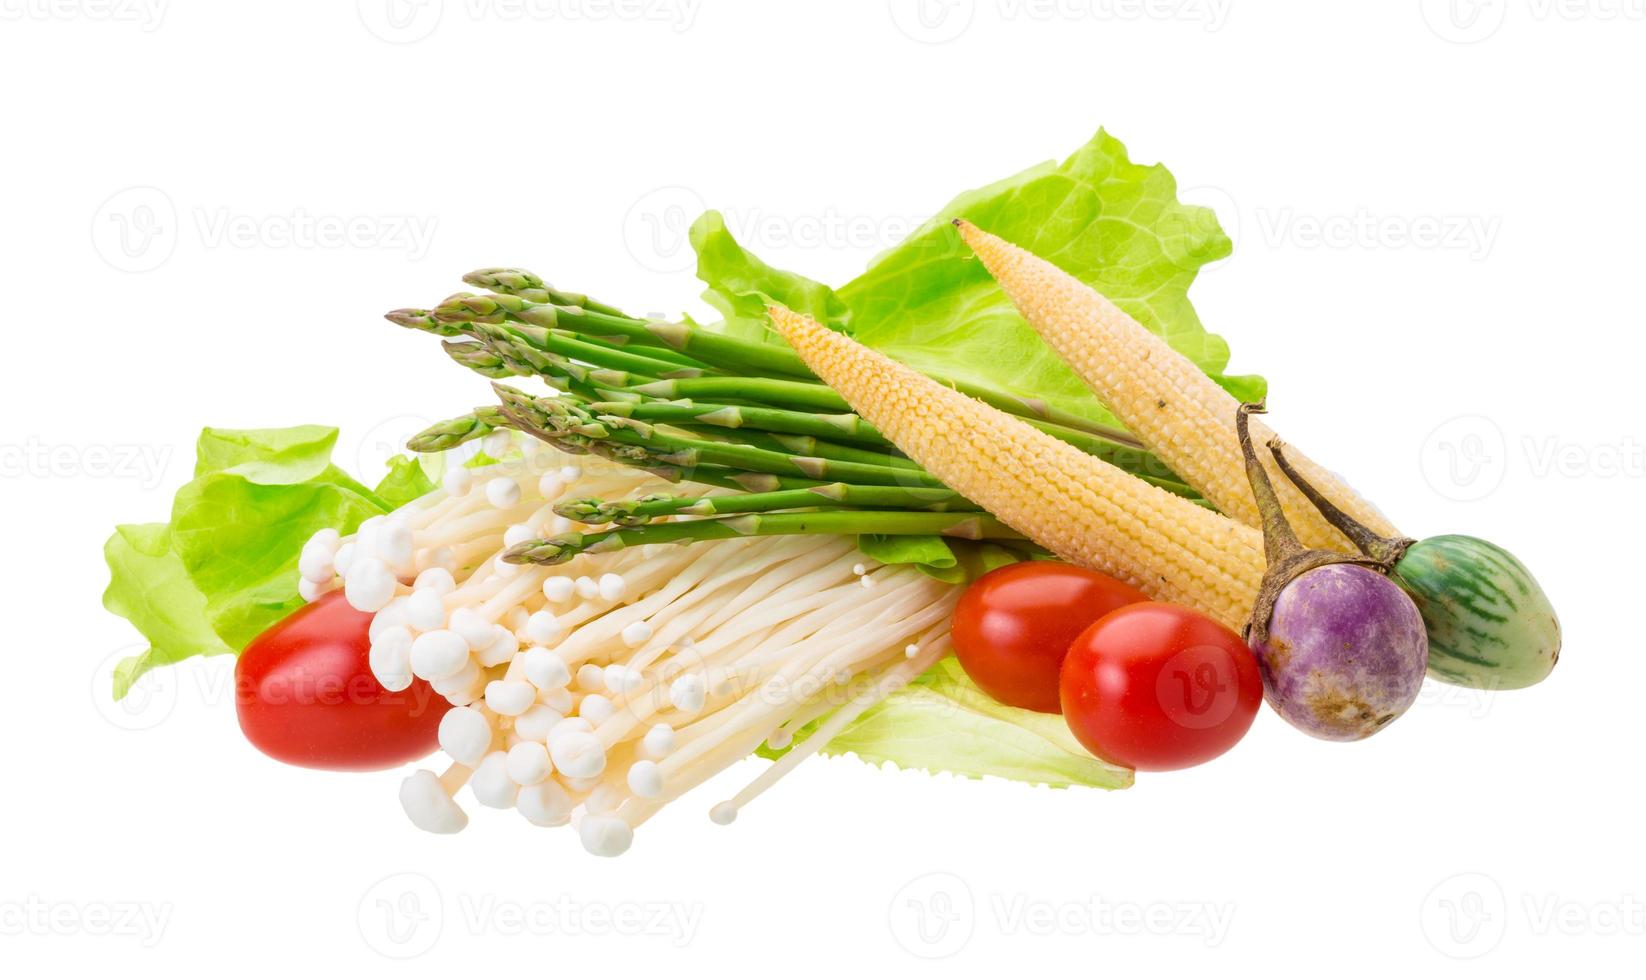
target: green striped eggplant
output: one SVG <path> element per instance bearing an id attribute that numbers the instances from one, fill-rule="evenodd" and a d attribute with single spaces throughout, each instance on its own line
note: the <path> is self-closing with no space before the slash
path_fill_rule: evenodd
<path id="1" fill-rule="evenodd" d="M 1443 535 L 1418 541 L 1380 537 L 1327 500 L 1289 465 L 1278 439 L 1270 444 L 1277 465 L 1308 499 L 1367 556 L 1377 561 L 1414 601 L 1425 623 L 1429 644 L 1428 673 L 1437 679 L 1461 686 L 1489 690 L 1519 689 L 1533 685 L 1550 675 L 1560 654 L 1561 630 L 1552 603 L 1526 567 L 1509 552 L 1490 542 L 1463 535 Z"/>

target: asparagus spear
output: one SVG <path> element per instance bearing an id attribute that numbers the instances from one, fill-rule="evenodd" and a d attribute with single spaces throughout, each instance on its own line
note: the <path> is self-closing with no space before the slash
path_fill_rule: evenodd
<path id="1" fill-rule="evenodd" d="M 824 511 L 803 513 L 750 514 L 733 517 L 662 523 L 590 533 L 560 535 L 549 539 L 525 542 L 505 553 L 504 560 L 513 564 L 556 565 L 583 554 L 606 553 L 637 545 L 692 542 L 752 536 L 810 534 L 938 535 L 974 540 L 992 539 L 1023 540 L 1022 535 L 984 513 L 958 514 L 888 511 Z"/>
<path id="2" fill-rule="evenodd" d="M 834 483 L 810 488 L 759 493 L 712 496 L 678 496 L 656 495 L 627 500 L 606 501 L 590 499 L 564 501 L 554 507 L 557 514 L 587 524 L 613 523 L 628 526 L 644 524 L 657 518 L 683 514 L 703 517 L 720 515 L 814 508 L 906 508 L 938 512 L 959 512 L 980 510 L 947 489 L 862 486 Z"/>
<path id="3" fill-rule="evenodd" d="M 585 294 L 570 293 L 558 290 L 530 272 L 522 269 L 502 267 L 475 270 L 462 278 L 468 284 L 494 292 L 516 295 L 534 302 L 577 307 L 593 312 L 617 316 L 626 316 L 620 309 L 593 300 Z"/>
<path id="4" fill-rule="evenodd" d="M 666 464 L 689 470 L 703 464 L 832 482 L 837 481 L 874 485 L 942 487 L 941 482 L 922 470 L 788 454 L 747 445 L 686 438 L 665 433 L 647 424 L 614 417 L 598 418 L 566 398 L 536 398 L 516 389 L 493 383 L 506 415 L 522 424 L 555 437 L 630 447 Z"/>
<path id="5" fill-rule="evenodd" d="M 789 348 L 706 331 L 690 322 L 643 321 L 628 317 L 545 303 L 506 293 L 483 296 L 462 293 L 449 298 L 434 312 L 447 323 L 476 318 L 496 323 L 508 320 L 575 332 L 626 336 L 641 343 L 658 343 L 695 356 L 712 365 L 736 373 L 764 372 L 813 380 L 817 378 Z M 1036 419 L 1099 436 L 1116 443 L 1142 448 L 1140 441 L 1124 430 L 1095 423 L 1080 416 L 1051 407 L 1038 399 L 1027 398 L 961 380 L 932 376 L 934 380 L 1009 413 L 1028 419 Z"/>
<path id="6" fill-rule="evenodd" d="M 476 409 L 473 413 L 436 423 L 414 436 L 408 441 L 407 448 L 416 453 L 435 453 L 444 451 L 484 437 L 496 429 L 513 427 L 509 419 L 495 405 Z"/>

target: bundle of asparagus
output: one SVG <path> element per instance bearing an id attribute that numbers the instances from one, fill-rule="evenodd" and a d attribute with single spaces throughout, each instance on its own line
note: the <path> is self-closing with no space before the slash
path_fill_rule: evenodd
<path id="1" fill-rule="evenodd" d="M 575 499 L 557 505 L 558 514 L 583 524 L 617 527 L 522 543 L 509 553 L 510 562 L 554 564 L 591 549 L 610 550 L 637 544 L 795 533 L 921 535 L 998 541 L 1029 555 L 1035 548 L 910 460 L 817 378 L 787 346 L 718 333 L 692 323 L 637 319 L 583 295 L 558 291 L 528 271 L 496 268 L 470 273 L 464 281 L 492 293 L 457 293 L 430 309 L 396 309 L 387 320 L 446 338 L 445 351 L 456 362 L 493 380 L 499 403 L 435 425 L 413 439 L 409 447 L 422 453 L 448 449 L 500 429 L 518 430 L 566 452 L 599 455 L 676 482 L 688 481 L 726 491 L 613 500 Z M 1204 501 L 1128 433 L 993 388 L 938 378 L 952 388 L 1016 416 L 1036 428 L 1183 497 Z M 533 395 L 497 382 L 507 378 L 536 378 L 548 383 L 549 394 Z"/>

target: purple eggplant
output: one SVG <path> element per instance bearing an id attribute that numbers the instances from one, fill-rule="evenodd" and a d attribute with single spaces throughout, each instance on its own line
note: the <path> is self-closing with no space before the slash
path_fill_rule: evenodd
<path id="1" fill-rule="evenodd" d="M 1247 640 L 1258 660 L 1267 702 L 1291 725 L 1317 738 L 1353 742 L 1380 731 L 1414 704 L 1426 671 L 1429 650 L 1423 620 L 1411 598 L 1384 575 L 1375 559 L 1303 548 L 1286 518 L 1269 479 L 1250 442 L 1248 415 L 1264 411 L 1262 405 L 1242 405 L 1235 422 L 1254 496 L 1263 519 L 1267 569 L 1247 631 Z"/>

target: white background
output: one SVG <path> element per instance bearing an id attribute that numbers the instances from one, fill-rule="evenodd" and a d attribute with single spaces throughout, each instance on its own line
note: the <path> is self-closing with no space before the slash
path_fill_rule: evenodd
<path id="1" fill-rule="evenodd" d="M 3 397 L 6 789 L 0 811 L 0 960 L 13 967 L 166 977 L 379 971 L 395 955 L 410 975 L 707 972 L 769 976 L 1183 975 L 1195 966 L 1276 975 L 1636 976 L 1646 956 L 1638 723 L 1646 667 L 1639 632 L 1643 247 L 1642 0 L 1382 3 L 952 0 L 805 3 L 426 0 L 391 22 L 388 2 L 0 2 L 4 137 L 0 256 L 7 289 Z M 136 712 L 107 705 L 107 668 L 137 637 L 99 607 L 101 543 L 115 522 L 163 519 L 200 425 L 341 424 L 343 463 L 370 472 L 409 431 L 485 400 L 485 387 L 379 313 L 435 301 L 473 267 L 514 263 L 637 311 L 701 310 L 681 232 L 709 204 L 768 260 L 838 284 L 955 193 L 1075 149 L 1100 125 L 1176 173 L 1187 199 L 1216 207 L 1238 248 L 1194 287 L 1200 313 L 1235 349 L 1234 369 L 1268 375 L 1277 428 L 1345 472 L 1410 532 L 1474 531 L 1507 543 L 1536 570 L 1565 618 L 1566 657 L 1545 686 L 1494 696 L 1433 687 L 1403 722 L 1363 745 L 1314 743 L 1264 712 L 1248 739 L 1218 763 L 1106 794 L 880 772 L 847 758 L 813 762 L 725 829 L 703 812 L 756 763 L 670 808 L 620 861 L 586 857 L 571 834 L 484 812 L 455 839 L 414 832 L 394 802 L 399 774 L 335 775 L 285 768 L 258 755 L 237 735 L 224 659 L 162 673 Z M 314 219 L 353 224 L 351 244 L 306 235 Z"/>

